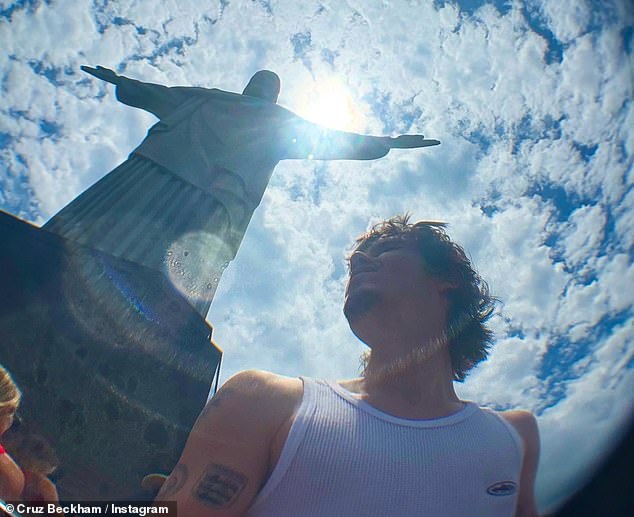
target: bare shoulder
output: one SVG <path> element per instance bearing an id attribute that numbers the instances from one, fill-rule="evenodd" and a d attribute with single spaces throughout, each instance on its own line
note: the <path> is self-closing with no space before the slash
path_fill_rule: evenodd
<path id="1" fill-rule="evenodd" d="M 512 410 L 501 412 L 500 415 L 515 428 L 522 438 L 527 446 L 538 442 L 539 436 L 537 421 L 533 413 L 526 410 Z"/>
<path id="2" fill-rule="evenodd" d="M 216 396 L 209 401 L 211 402 L 217 397 L 237 396 L 246 402 L 254 400 L 258 402 L 262 402 L 270 399 L 276 402 L 285 401 L 293 401 L 303 395 L 303 384 L 301 379 L 288 377 L 275 374 L 262 370 L 246 370 L 236 374 L 226 381 Z"/>
<path id="3" fill-rule="evenodd" d="M 536 418 L 531 412 L 523 410 L 502 411 L 500 415 L 516 429 L 524 444 L 524 456 L 520 476 L 520 488 L 517 505 L 516 513 L 516 517 L 536 517 L 538 513 L 535 499 L 534 490 L 537 469 L 539 460 L 540 448 L 539 432 Z"/>
<path id="4" fill-rule="evenodd" d="M 289 377 L 273 373 L 263 370 L 250 369 L 239 372 L 231 377 L 225 384 L 230 385 L 240 385 L 249 386 L 253 384 L 257 384 L 258 388 L 265 385 L 270 386 L 287 387 L 301 385 L 302 383 L 301 379 L 294 377 Z"/>
<path id="5" fill-rule="evenodd" d="M 216 395 L 209 400 L 199 419 L 199 423 L 203 423 L 212 414 L 223 418 L 232 417 L 244 423 L 248 420 L 258 422 L 258 426 L 269 424 L 275 426 L 292 414 L 301 401 L 303 394 L 303 382 L 298 378 L 287 377 L 260 370 L 246 370 L 236 374 L 226 381 Z"/>

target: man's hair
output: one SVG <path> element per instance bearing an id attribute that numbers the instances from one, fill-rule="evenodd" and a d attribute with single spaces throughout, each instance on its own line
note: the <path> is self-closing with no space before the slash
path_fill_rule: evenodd
<path id="1" fill-rule="evenodd" d="M 462 247 L 452 241 L 445 231 L 446 223 L 427 221 L 409 223 L 409 214 L 396 216 L 375 225 L 355 241 L 352 252 L 365 251 L 377 241 L 385 239 L 401 239 L 415 242 L 417 249 L 422 257 L 425 270 L 435 278 L 448 282 L 455 287 L 448 292 L 447 336 L 452 365 L 454 380 L 463 382 L 468 371 L 479 362 L 487 358 L 494 334 L 485 324 L 493 312 L 496 298 L 490 295 L 488 285 L 473 268 Z"/>
<path id="2" fill-rule="evenodd" d="M 14 408 L 18 406 L 21 397 L 21 393 L 8 371 L 0 364 L 0 410 L 7 408 Z"/>

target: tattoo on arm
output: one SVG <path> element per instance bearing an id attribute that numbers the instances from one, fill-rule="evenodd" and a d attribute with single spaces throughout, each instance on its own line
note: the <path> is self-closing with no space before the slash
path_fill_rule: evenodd
<path id="1" fill-rule="evenodd" d="M 235 391 L 234 390 L 225 388 L 225 389 L 219 392 L 212 397 L 206 405 L 200 415 L 200 419 L 206 417 L 211 410 L 224 404 L 228 398 L 231 398 Z"/>
<path id="2" fill-rule="evenodd" d="M 183 464 L 178 463 L 176 466 L 166 481 L 165 481 L 157 495 L 156 500 L 166 500 L 178 492 L 185 484 L 188 478 L 188 468 Z"/>
<path id="3" fill-rule="evenodd" d="M 230 506 L 237 500 L 248 479 L 242 474 L 222 465 L 212 463 L 208 465 L 203 475 L 193 490 L 193 495 L 198 499 L 210 506 L 214 508 L 225 508 Z"/>

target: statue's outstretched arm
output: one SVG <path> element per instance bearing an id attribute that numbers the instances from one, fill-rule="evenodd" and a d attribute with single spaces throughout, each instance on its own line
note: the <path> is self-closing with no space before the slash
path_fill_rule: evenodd
<path id="1" fill-rule="evenodd" d="M 441 144 L 438 140 L 425 139 L 423 135 L 402 135 L 395 138 L 371 136 L 329 129 L 302 120 L 299 124 L 290 124 L 285 136 L 284 157 L 294 159 L 309 158 L 323 160 L 343 159 L 364 160 L 376 159 L 384 156 L 393 148 L 413 148 L 433 146 Z"/>
<path id="2" fill-rule="evenodd" d="M 116 86 L 116 95 L 118 100 L 128 105 L 139 108 L 152 113 L 159 118 L 163 118 L 168 115 L 187 98 L 186 88 L 170 88 L 162 85 L 135 80 L 116 74 L 113 70 L 100 66 L 95 67 L 81 66 L 81 70 Z"/>
<path id="3" fill-rule="evenodd" d="M 112 70 L 98 65 L 96 68 L 91 67 L 84 65 L 80 66 L 81 70 L 102 80 L 117 85 L 119 84 L 119 80 L 123 78 L 123 76 L 120 76 Z"/>
<path id="4" fill-rule="evenodd" d="M 413 135 L 408 134 L 404 135 L 401 135 L 395 138 L 389 137 L 380 137 L 383 138 L 387 138 L 389 146 L 394 149 L 398 148 L 402 149 L 409 148 L 414 148 L 434 146 L 438 145 L 442 142 L 434 139 L 425 139 L 423 135 Z"/>

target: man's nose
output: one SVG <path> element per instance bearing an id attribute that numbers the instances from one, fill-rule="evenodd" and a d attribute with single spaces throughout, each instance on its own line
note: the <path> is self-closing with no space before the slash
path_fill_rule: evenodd
<path id="1" fill-rule="evenodd" d="M 365 267 L 372 267 L 376 266 L 378 259 L 362 251 L 355 251 L 350 258 L 350 267 L 351 271 Z"/>

